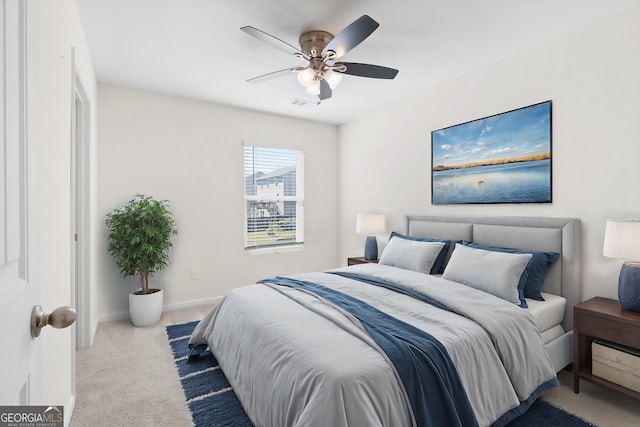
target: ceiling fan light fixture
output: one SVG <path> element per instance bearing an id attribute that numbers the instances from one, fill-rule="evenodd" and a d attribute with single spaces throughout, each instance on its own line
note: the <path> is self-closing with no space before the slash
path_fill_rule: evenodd
<path id="1" fill-rule="evenodd" d="M 324 74 L 324 78 L 332 89 L 333 89 L 337 88 L 340 84 L 342 79 L 342 75 L 339 73 L 331 69 L 328 69 Z"/>
<path id="2" fill-rule="evenodd" d="M 315 77 L 315 72 L 313 69 L 309 68 L 305 68 L 298 72 L 298 73 L 297 77 L 300 84 L 305 87 L 309 87 L 313 82 Z"/>
<path id="3" fill-rule="evenodd" d="M 320 80 L 316 79 L 314 79 L 310 85 L 306 87 L 306 92 L 312 95 L 319 95 L 320 93 Z"/>

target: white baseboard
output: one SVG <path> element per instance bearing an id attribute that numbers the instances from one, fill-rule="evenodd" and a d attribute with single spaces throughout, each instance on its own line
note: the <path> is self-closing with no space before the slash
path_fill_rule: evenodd
<path id="1" fill-rule="evenodd" d="M 166 312 L 181 309 L 206 305 L 214 305 L 220 302 L 224 297 L 219 295 L 218 297 L 214 297 L 188 301 L 165 305 L 163 307 L 163 312 Z M 109 314 L 104 315 L 100 316 L 99 323 L 112 321 L 125 320 L 130 318 L 129 312 L 127 311 L 125 312 L 121 312 Z"/>
<path id="2" fill-rule="evenodd" d="M 103 315 L 99 317 L 99 323 L 114 321 L 129 319 L 130 317 L 129 313 L 127 310 L 126 312 L 122 312 Z"/>
<path id="3" fill-rule="evenodd" d="M 163 312 L 171 311 L 181 309 L 201 306 L 206 305 L 214 305 L 220 303 L 224 297 L 219 295 L 218 297 L 214 297 L 202 299 L 183 302 L 171 304 L 163 306 Z"/>
<path id="4" fill-rule="evenodd" d="M 93 346 L 94 341 L 97 331 L 99 323 L 99 319 L 94 319 L 94 322 L 92 326 L 90 341 L 90 346 Z"/>
<path id="5" fill-rule="evenodd" d="M 69 427 L 75 406 L 75 395 L 71 395 L 68 402 L 66 406 L 64 406 L 64 420 L 63 422 L 65 427 Z"/>

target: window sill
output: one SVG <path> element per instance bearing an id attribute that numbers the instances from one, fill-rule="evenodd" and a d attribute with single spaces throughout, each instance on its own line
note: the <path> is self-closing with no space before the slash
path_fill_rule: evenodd
<path id="1" fill-rule="evenodd" d="M 257 248 L 251 248 L 245 249 L 245 252 L 251 255 L 272 254 L 302 251 L 304 247 L 304 244 L 296 244 L 292 245 L 288 245 L 267 247 Z"/>

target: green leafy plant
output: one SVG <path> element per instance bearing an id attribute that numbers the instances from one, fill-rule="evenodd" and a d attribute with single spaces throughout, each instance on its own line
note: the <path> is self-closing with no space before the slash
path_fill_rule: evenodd
<path id="1" fill-rule="evenodd" d="M 174 219 L 168 207 L 169 202 L 165 200 L 158 201 L 149 196 L 138 194 L 122 207 L 106 215 L 105 223 L 109 231 L 108 240 L 108 251 L 113 257 L 122 274 L 126 277 L 139 275 L 141 280 L 142 294 L 152 293 L 149 289 L 149 276 L 163 269 L 168 263 L 168 252 L 172 245 L 172 237 L 177 234 Z"/>

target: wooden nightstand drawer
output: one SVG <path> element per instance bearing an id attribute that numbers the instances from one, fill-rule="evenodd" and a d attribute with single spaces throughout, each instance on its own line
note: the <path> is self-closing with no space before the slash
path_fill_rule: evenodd
<path id="1" fill-rule="evenodd" d="M 606 337 L 607 340 L 636 348 L 640 348 L 640 325 L 631 325 L 589 314 L 579 313 L 578 318 L 581 333 L 587 335 L 598 337 Z"/>

